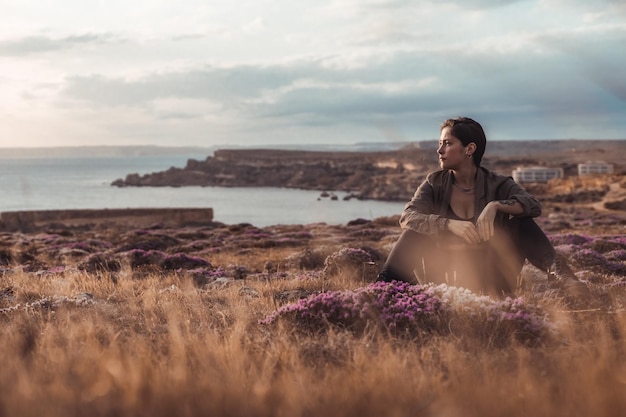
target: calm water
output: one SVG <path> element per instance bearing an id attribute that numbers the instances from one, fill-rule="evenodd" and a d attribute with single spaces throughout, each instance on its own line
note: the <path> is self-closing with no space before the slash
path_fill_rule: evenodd
<path id="1" fill-rule="evenodd" d="M 130 157 L 84 158 L 0 158 L 0 212 L 5 211 L 58 209 L 164 207 L 210 207 L 214 209 L 214 220 L 230 224 L 248 222 L 260 227 L 275 224 L 304 224 L 318 222 L 333 224 L 342 224 L 357 218 L 373 219 L 377 217 L 399 214 L 405 204 L 373 201 L 341 200 L 345 193 L 337 192 L 340 201 L 333 201 L 327 198 L 318 201 L 319 192 L 276 188 L 166 187 L 142 187 L 120 188 L 109 186 L 112 181 L 135 172 L 142 174 L 165 170 L 171 166 L 184 167 L 188 156 L 134 156 Z"/>

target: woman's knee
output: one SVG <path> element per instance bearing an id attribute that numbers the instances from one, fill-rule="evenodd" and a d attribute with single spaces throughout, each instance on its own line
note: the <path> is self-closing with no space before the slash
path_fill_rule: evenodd
<path id="1" fill-rule="evenodd" d="M 390 280 L 400 280 L 414 283 L 417 281 L 414 272 L 414 268 L 418 265 L 424 254 L 425 243 L 429 240 L 428 236 L 406 229 L 402 233 L 395 243 L 379 276 L 379 280 L 389 281 Z"/>

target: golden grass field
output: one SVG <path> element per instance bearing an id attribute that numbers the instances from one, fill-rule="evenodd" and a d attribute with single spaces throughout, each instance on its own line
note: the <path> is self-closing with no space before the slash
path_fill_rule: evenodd
<path id="1" fill-rule="evenodd" d="M 574 303 L 558 291 L 527 285 L 518 290 L 525 304 L 542 308 L 552 329 L 550 336 L 531 344 L 518 327 L 511 332 L 476 309 L 457 305 L 458 313 L 435 322 L 435 333 L 418 327 L 404 333 L 368 323 L 359 329 L 330 324 L 315 328 L 287 319 L 264 325 L 261 321 L 308 295 L 357 292 L 369 284 L 400 232 L 396 217 L 345 225 L 313 224 L 257 228 L 249 224 L 147 229 L 118 229 L 105 225 L 86 228 L 61 227 L 27 233 L 0 233 L 0 313 L 2 366 L 0 373 L 0 417 L 5 416 L 169 416 L 391 416 L 484 417 L 495 416 L 626 416 L 626 214 L 595 207 L 590 212 L 569 203 L 542 216 L 541 225 L 596 297 L 593 303 Z M 375 263 L 357 257 L 328 275 L 325 261 L 343 248 L 362 256 L 367 248 Z M 174 262 L 203 267 L 201 279 Z M 483 299 L 478 299 L 486 309 L 494 307 Z M 528 269 L 527 279 L 541 272 Z"/>
<path id="2" fill-rule="evenodd" d="M 250 224 L 226 225 L 218 223 L 185 227 L 115 227 L 102 218 L 87 225 L 50 223 L 21 232 L 0 231 L 0 417 L 146 416 L 347 417 L 483 417 L 626 416 L 626 179 L 621 175 L 555 180 L 548 184 L 529 184 L 529 191 L 544 203 L 544 214 L 537 220 L 591 290 L 594 302 L 576 302 L 542 282 L 542 272 L 527 267 L 519 292 L 526 306 L 541 308 L 550 331 L 537 340 L 530 330 L 495 321 L 487 310 L 502 308 L 481 298 L 466 297 L 475 304 L 451 304 L 457 309 L 428 322 L 433 328 L 414 326 L 404 332 L 376 324 L 376 316 L 367 316 L 354 327 L 328 322 L 311 326 L 306 321 L 282 319 L 267 325 L 263 320 L 314 296 L 345 292 L 346 300 L 370 284 L 400 232 L 397 217 L 339 225 L 277 225 L 259 229 Z M 575 170 L 575 163 L 598 158 L 621 164 L 623 141 L 583 148 L 583 143 L 556 144 L 557 148 L 531 147 L 524 140 L 512 151 L 508 143 L 494 149 L 505 156 L 491 162 L 504 172 L 539 153 L 540 159 Z M 367 171 L 367 185 L 378 184 L 381 191 L 401 191 L 418 177 L 411 167 L 373 181 Z M 372 259 L 356 257 L 327 275 L 325 261 L 346 248 L 361 256 L 366 248 Z M 513 314 L 512 322 L 524 324 L 525 316 Z"/>
<path id="3" fill-rule="evenodd" d="M 626 414 L 626 315 L 623 309 L 572 310 L 554 297 L 544 303 L 559 331 L 559 337 L 540 346 L 529 346 L 513 341 L 502 346 L 491 346 L 487 335 L 437 336 L 420 340 L 396 336 L 374 327 L 359 335 L 330 326 L 327 331 L 306 333 L 284 323 L 264 327 L 258 322 L 279 307 L 275 294 L 291 289 L 322 291 L 357 288 L 365 283 L 347 270 L 330 280 L 290 280 L 286 279 L 244 280 L 222 287 L 197 286 L 190 277 L 174 272 L 154 272 L 140 279 L 74 271 L 37 277 L 22 271 L 2 276 L 3 297 L 0 387 L 0 416 L 408 416 L 617 416 Z M 289 248 L 271 248 L 244 255 L 251 268 L 260 267 L 268 259 L 282 259 L 290 253 Z M 242 262 L 234 253 L 222 253 L 210 261 L 219 265 Z"/>

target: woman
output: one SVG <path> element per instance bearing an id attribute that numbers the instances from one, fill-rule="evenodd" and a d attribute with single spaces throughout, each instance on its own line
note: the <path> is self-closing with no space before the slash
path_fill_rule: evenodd
<path id="1" fill-rule="evenodd" d="M 486 146 L 486 137 L 480 124 L 466 116 L 447 120 L 441 126 L 438 153 L 440 170 L 429 174 L 406 205 L 400 219 L 403 230 L 377 279 L 386 281 L 399 280 L 410 282 L 423 282 L 447 283 L 490 294 L 509 295 L 515 291 L 518 277 L 525 259 L 574 292 L 581 294 L 588 291 L 585 285 L 577 280 L 562 258 L 557 255 L 549 240 L 533 219 L 541 214 L 541 205 L 511 178 L 487 170 L 480 165 Z"/>

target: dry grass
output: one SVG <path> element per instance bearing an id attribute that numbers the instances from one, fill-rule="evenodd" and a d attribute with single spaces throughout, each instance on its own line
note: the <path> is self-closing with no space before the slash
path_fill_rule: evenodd
<path id="1" fill-rule="evenodd" d="M 13 299 L 4 298 L 2 307 L 20 306 L 0 315 L 3 332 L 0 348 L 4 358 L 0 378 L 0 415 L 15 416 L 172 416 L 218 415 L 223 416 L 544 416 L 612 416 L 626 413 L 626 369 L 625 352 L 626 316 L 619 312 L 556 313 L 563 340 L 556 344 L 535 348 L 512 345 L 504 349 L 475 349 L 470 339 L 434 338 L 424 344 L 393 338 L 376 331 L 359 337 L 339 331 L 315 335 L 296 334 L 288 326 L 264 328 L 257 321 L 276 309 L 275 292 L 307 284 L 308 289 L 321 289 L 322 282 L 254 281 L 211 289 L 198 289 L 191 280 L 173 274 L 137 280 L 120 278 L 117 283 L 78 272 L 33 280 L 33 276 L 19 273 L 2 277 L 2 287 L 14 287 Z M 339 277 L 332 285 L 337 288 L 354 288 L 360 283 Z M 242 285 L 256 289 L 257 297 L 239 291 Z M 92 300 L 74 296 L 86 292 L 93 294 Z M 47 296 L 50 304 L 36 303 Z"/>

